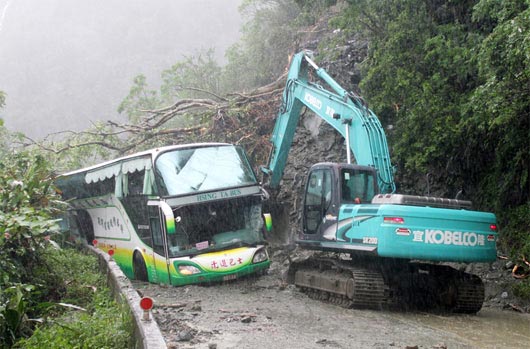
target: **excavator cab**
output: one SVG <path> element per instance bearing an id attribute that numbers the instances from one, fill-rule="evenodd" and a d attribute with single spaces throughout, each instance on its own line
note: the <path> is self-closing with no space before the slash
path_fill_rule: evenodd
<path id="1" fill-rule="evenodd" d="M 335 237 L 338 213 L 341 205 L 352 205 L 370 203 L 372 199 L 378 192 L 376 172 L 372 167 L 340 163 L 320 163 L 311 167 L 307 180 L 303 202 L 302 233 L 300 237 L 304 240 L 320 240 Z"/>

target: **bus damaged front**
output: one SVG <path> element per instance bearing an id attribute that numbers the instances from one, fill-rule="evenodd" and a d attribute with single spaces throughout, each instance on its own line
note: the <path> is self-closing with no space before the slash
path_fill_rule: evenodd
<path id="1" fill-rule="evenodd" d="M 157 182 L 165 192 L 160 200 L 153 200 L 149 205 L 158 205 L 161 219 L 161 226 L 164 230 L 167 283 L 175 286 L 197 283 L 219 282 L 236 279 L 248 275 L 265 273 L 270 265 L 263 230 L 270 227 L 269 216 L 262 213 L 263 193 L 241 148 L 230 146 L 219 146 L 190 150 L 191 154 L 184 154 L 179 150 L 160 155 L 155 162 L 157 170 Z M 156 274 L 161 275 L 165 274 L 158 263 Z M 157 282 L 166 283 L 159 277 Z"/>
<path id="2" fill-rule="evenodd" d="M 174 199 L 159 202 L 163 217 L 166 232 L 167 246 L 167 263 L 169 283 L 173 285 L 182 285 L 194 283 L 217 282 L 236 279 L 246 275 L 263 273 L 271 266 L 266 248 L 263 231 L 264 227 L 264 220 L 261 210 L 261 193 L 259 187 L 251 187 L 210 193 L 211 197 L 219 195 L 234 195 L 230 199 L 223 196 L 223 200 L 211 200 L 195 204 L 182 204 L 184 198 Z"/>

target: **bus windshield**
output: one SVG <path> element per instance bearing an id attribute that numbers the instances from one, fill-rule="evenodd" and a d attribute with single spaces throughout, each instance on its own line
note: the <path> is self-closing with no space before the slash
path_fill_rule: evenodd
<path id="1" fill-rule="evenodd" d="M 263 243 L 261 211 L 261 199 L 257 197 L 244 197 L 231 200 L 223 200 L 181 207 L 174 210 L 175 218 L 175 233 L 168 235 L 169 257 L 192 255 L 242 246 L 254 246 L 259 243 Z"/>
<path id="2" fill-rule="evenodd" d="M 175 150 L 164 153 L 158 157 L 155 164 L 156 172 L 160 186 L 160 195 L 171 196 L 193 194 L 199 192 L 216 190 L 257 184 L 257 180 L 245 155 L 241 148 L 229 145 L 215 146 Z"/>

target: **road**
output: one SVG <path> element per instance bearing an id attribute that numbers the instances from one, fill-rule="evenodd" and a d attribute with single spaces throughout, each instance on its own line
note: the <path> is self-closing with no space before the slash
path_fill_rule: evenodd
<path id="1" fill-rule="evenodd" d="M 484 307 L 477 315 L 441 315 L 437 314 L 346 309 L 311 299 L 292 286 L 285 286 L 278 275 L 273 272 L 259 278 L 251 278 L 214 286 L 198 286 L 170 287 L 134 282 L 141 295 L 153 297 L 155 301 L 154 315 L 163 333 L 169 348 L 270 348 L 274 349 L 307 348 L 513 348 L 528 348 L 530 341 L 530 315 Z"/>

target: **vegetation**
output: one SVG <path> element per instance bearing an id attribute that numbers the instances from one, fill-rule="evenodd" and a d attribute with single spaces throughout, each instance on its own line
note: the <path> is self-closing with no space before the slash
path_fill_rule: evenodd
<path id="1" fill-rule="evenodd" d="M 0 337 L 4 343 L 11 344 L 20 336 L 28 335 L 31 331 L 31 326 L 27 319 L 27 313 L 33 312 L 38 303 L 45 301 L 48 296 L 54 299 L 53 288 L 40 288 L 52 279 L 46 281 L 36 271 L 40 265 L 44 265 L 42 254 L 48 234 L 55 232 L 58 228 L 53 217 L 58 211 L 62 205 L 53 190 L 48 165 L 41 156 L 34 157 L 26 153 L 14 154 L 5 154 L 0 161 Z M 54 287 L 56 282 L 50 282 L 49 286 Z"/>
<path id="2" fill-rule="evenodd" d="M 3 148 L 3 156 L 0 160 L 0 348 L 8 348 L 17 343 L 19 339 L 31 336 L 38 323 L 37 338 L 22 342 L 16 346 L 30 348 L 42 347 L 43 343 L 62 343 L 51 347 L 102 348 L 126 347 L 115 343 L 127 344 L 130 333 L 129 322 L 124 311 L 117 311 L 118 306 L 112 302 L 109 291 L 104 287 L 105 279 L 98 273 L 97 264 L 94 257 L 84 256 L 72 250 L 55 250 L 48 242 L 60 232 L 56 217 L 66 207 L 53 188 L 50 165 L 42 156 L 24 152 L 15 153 Z M 65 312 L 71 308 L 60 303 L 70 303 L 87 309 L 78 313 Z M 61 318 L 54 317 L 62 314 Z"/>
<path id="3" fill-rule="evenodd" d="M 132 338 L 132 318 L 125 304 L 117 304 L 112 298 L 109 290 L 105 285 L 106 280 L 99 270 L 96 256 L 84 254 L 74 249 L 66 249 L 62 250 L 48 249 L 45 258 L 54 272 L 63 279 L 64 289 L 61 299 L 61 303 L 45 304 L 47 311 L 39 326 L 31 336 L 18 342 L 14 347 L 18 348 L 35 349 L 44 347 L 59 348 L 122 348 L 133 347 Z M 73 269 L 76 273 L 72 274 Z"/>

